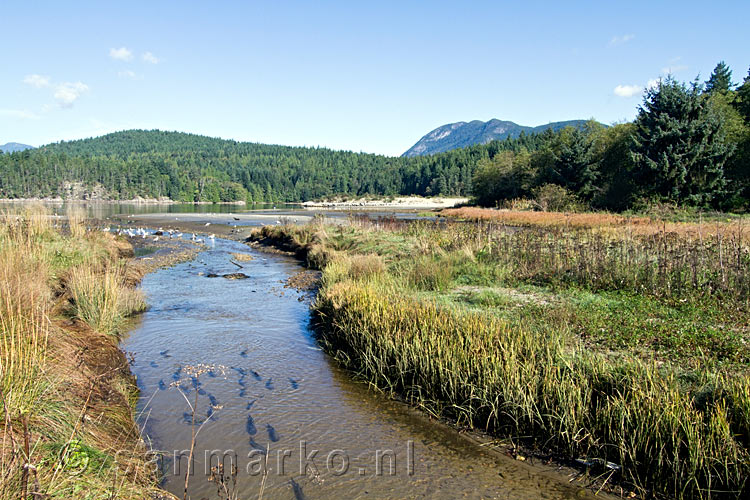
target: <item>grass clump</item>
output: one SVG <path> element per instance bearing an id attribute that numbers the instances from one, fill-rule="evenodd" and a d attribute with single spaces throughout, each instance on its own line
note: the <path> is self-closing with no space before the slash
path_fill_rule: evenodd
<path id="1" fill-rule="evenodd" d="M 109 267 L 102 271 L 97 271 L 90 265 L 73 267 L 70 272 L 67 283 L 73 301 L 72 314 L 99 332 L 114 335 L 118 334 L 125 320 L 135 312 L 143 311 L 146 305 L 141 292 L 125 285 L 124 272 L 121 267 Z"/>
<path id="2" fill-rule="evenodd" d="M 453 280 L 453 268 L 448 262 L 442 262 L 430 255 L 420 255 L 406 267 L 408 279 L 409 283 L 419 290 L 430 291 L 442 291 L 447 289 L 451 284 Z"/>

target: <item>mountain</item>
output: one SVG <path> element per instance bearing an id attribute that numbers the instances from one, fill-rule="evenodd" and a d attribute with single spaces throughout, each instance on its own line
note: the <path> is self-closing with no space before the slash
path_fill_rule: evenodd
<path id="1" fill-rule="evenodd" d="M 14 142 L 9 142 L 3 145 L 0 145 L 0 152 L 7 153 L 17 152 L 29 149 L 34 149 L 34 147 L 32 146 Z"/>
<path id="2" fill-rule="evenodd" d="M 421 138 L 415 145 L 405 152 L 402 156 L 407 157 L 430 155 L 477 144 L 485 144 L 491 141 L 518 137 L 522 131 L 526 134 L 539 133 L 549 129 L 557 131 L 569 126 L 581 128 L 586 124 L 588 120 L 573 120 L 551 123 L 535 127 L 523 126 L 510 121 L 504 121 L 493 119 L 486 122 L 476 120 L 469 122 L 459 122 L 444 125 L 435 129 Z"/>

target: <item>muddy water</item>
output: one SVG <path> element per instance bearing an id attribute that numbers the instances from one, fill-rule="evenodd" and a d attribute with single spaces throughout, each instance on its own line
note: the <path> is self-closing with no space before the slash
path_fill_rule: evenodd
<path id="1" fill-rule="evenodd" d="M 304 293 L 284 288 L 281 281 L 302 269 L 289 258 L 258 253 L 237 242 L 217 239 L 215 245 L 192 261 L 152 273 L 141 284 L 151 306 L 122 347 L 136 356 L 132 369 L 139 381 L 141 422 L 154 448 L 164 451 L 165 488 L 181 497 L 187 460 L 173 459 L 190 446 L 192 416 L 181 390 L 192 403 L 198 397 L 196 417 L 203 424 L 196 442 L 195 474 L 190 481 L 189 492 L 192 499 L 216 498 L 216 487 L 206 479 L 211 450 L 238 464 L 236 489 L 242 498 L 257 498 L 263 480 L 262 467 L 267 467 L 263 499 L 312 498 L 492 498 L 533 499 L 594 498 L 591 492 L 568 482 L 568 478 L 550 467 L 534 466 L 489 452 L 445 426 L 431 422 L 406 406 L 389 400 L 343 373 L 317 346 L 310 329 L 309 305 Z M 194 381 L 185 375 L 189 366 L 199 364 L 217 365 Z M 230 262 L 230 252 L 251 253 L 255 258 L 240 269 Z M 240 281 L 206 277 L 207 273 L 224 274 L 239 271 L 251 277 Z"/>

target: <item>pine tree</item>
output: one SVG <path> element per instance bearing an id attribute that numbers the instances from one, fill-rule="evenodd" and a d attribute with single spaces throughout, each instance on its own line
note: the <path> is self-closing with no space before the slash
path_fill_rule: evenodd
<path id="1" fill-rule="evenodd" d="M 743 84 L 737 88 L 736 93 L 737 98 L 735 101 L 735 105 L 740 113 L 742 114 L 746 124 L 750 125 L 750 70 L 749 68 L 747 77 L 745 77 Z"/>
<path id="2" fill-rule="evenodd" d="M 722 195 L 726 182 L 723 167 L 734 148 L 724 140 L 720 118 L 713 112 L 707 100 L 701 96 L 701 86 L 694 83 L 688 88 L 685 84 L 675 81 L 671 76 L 659 82 L 658 86 L 647 91 L 636 118 L 631 151 L 634 167 L 634 178 L 642 196 L 655 197 L 680 204 L 703 205 L 716 204 Z"/>
<path id="3" fill-rule="evenodd" d="M 731 77 L 732 73 L 729 67 L 721 60 L 716 66 L 705 85 L 705 93 L 724 92 L 729 91 L 732 86 Z"/>

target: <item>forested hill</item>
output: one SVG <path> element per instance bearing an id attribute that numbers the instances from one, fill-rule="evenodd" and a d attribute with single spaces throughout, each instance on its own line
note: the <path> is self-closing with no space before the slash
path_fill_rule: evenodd
<path id="1" fill-rule="evenodd" d="M 357 195 L 371 194 L 378 195 L 469 195 L 475 166 L 480 159 L 494 157 L 498 151 L 536 150 L 543 143 L 542 136 L 532 135 L 457 150 L 439 155 L 409 159 L 326 149 L 269 145 L 234 141 L 176 132 L 130 130 L 110 134 L 96 138 L 50 144 L 33 150 L 0 155 L 0 198 L 94 197 L 112 199 L 152 198 L 165 197 L 180 201 L 301 201 L 338 194 Z"/>
<path id="2" fill-rule="evenodd" d="M 535 127 L 523 126 L 510 121 L 504 121 L 493 119 L 486 122 L 475 120 L 468 122 L 459 122 L 443 125 L 433 130 L 424 136 L 402 155 L 408 157 L 434 154 L 477 144 L 485 144 L 491 141 L 518 137 L 522 134 L 537 134 L 549 129 L 556 133 L 566 127 L 571 127 L 582 129 L 588 122 L 584 120 L 573 120 L 551 123 Z"/>

